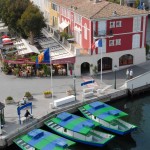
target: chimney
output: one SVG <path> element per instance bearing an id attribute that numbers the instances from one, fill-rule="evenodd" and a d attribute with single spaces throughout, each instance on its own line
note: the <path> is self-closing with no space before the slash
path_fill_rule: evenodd
<path id="1" fill-rule="evenodd" d="M 94 0 L 94 4 L 95 3 L 99 2 L 99 0 Z"/>
<path id="2" fill-rule="evenodd" d="M 116 16 L 117 14 L 117 12 L 115 11 L 113 11 L 112 16 Z"/>

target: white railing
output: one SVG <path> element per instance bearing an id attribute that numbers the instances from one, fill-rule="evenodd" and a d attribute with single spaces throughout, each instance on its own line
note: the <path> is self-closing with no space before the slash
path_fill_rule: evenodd
<path id="1" fill-rule="evenodd" d="M 132 90 L 146 85 L 150 84 L 150 71 L 148 72 L 147 72 L 136 77 L 127 81 L 125 81 L 124 87 L 130 90 Z"/>

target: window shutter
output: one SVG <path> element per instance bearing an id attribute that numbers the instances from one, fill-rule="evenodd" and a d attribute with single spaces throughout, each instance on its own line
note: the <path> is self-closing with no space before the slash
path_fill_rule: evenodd
<path id="1" fill-rule="evenodd" d="M 141 31 L 141 17 L 137 17 L 137 31 Z"/>
<path id="2" fill-rule="evenodd" d="M 140 34 L 134 34 L 132 38 L 132 49 L 137 48 L 141 47 L 140 46 Z"/>

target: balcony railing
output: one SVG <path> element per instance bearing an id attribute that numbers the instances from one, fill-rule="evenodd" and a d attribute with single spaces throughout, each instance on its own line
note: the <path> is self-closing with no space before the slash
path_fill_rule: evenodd
<path id="1" fill-rule="evenodd" d="M 113 35 L 113 30 L 108 30 L 106 33 L 106 29 L 105 31 L 100 31 L 97 33 L 98 32 L 94 32 L 94 36 L 95 38 L 98 37 L 110 36 Z"/>

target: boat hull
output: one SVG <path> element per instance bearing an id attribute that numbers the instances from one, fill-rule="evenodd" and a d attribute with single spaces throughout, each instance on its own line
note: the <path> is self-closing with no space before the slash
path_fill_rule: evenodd
<path id="1" fill-rule="evenodd" d="M 51 129 L 56 133 L 59 134 L 59 135 L 71 140 L 75 142 L 83 143 L 84 144 L 97 147 L 101 147 L 105 146 L 108 142 L 104 143 L 105 144 L 101 143 L 97 143 L 85 141 L 74 138 L 65 134 L 63 134 L 57 131 L 52 129 L 53 128 L 48 127 Z"/>
<path id="2" fill-rule="evenodd" d="M 104 126 L 100 125 L 100 127 L 104 129 L 112 132 L 116 134 L 123 135 L 130 134 L 131 132 L 136 130 L 137 128 L 138 127 L 134 128 L 130 129 L 131 130 L 123 131 L 117 130 L 110 128 L 108 128 Z"/>
<path id="3" fill-rule="evenodd" d="M 111 128 L 106 127 L 106 126 L 101 125 L 98 127 L 100 127 L 108 131 L 115 133 L 115 134 L 124 135 L 131 133 L 131 132 L 136 130 L 137 128 L 137 127 L 129 129 L 129 130 L 124 131 L 118 130 Z M 88 119 L 90 119 L 94 121 L 96 120 L 92 119 L 83 113 L 82 110 L 79 109 L 82 114 Z"/>

